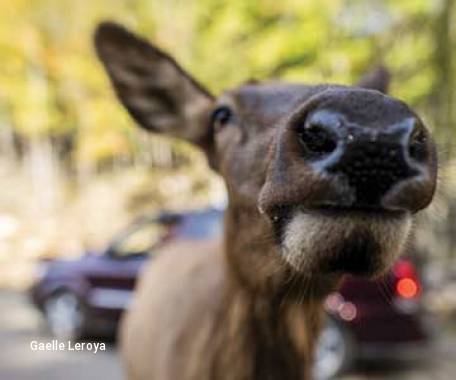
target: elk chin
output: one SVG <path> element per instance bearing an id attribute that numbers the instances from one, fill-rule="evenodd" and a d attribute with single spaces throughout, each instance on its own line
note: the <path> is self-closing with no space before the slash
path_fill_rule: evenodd
<path id="1" fill-rule="evenodd" d="M 292 212 L 282 229 L 281 248 L 281 253 L 287 263 L 295 270 L 303 274 L 312 276 L 319 275 L 351 273 L 350 274 L 372 277 L 380 275 L 389 268 L 402 251 L 409 235 L 412 223 L 410 213 L 391 214 L 343 211 L 334 213 L 315 210 L 308 211 L 299 209 Z"/>

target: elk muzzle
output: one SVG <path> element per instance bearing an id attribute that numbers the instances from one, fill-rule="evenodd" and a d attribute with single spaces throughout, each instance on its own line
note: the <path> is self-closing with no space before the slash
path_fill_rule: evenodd
<path id="1" fill-rule="evenodd" d="M 338 90 L 323 95 L 306 103 L 283 124 L 272 147 L 272 157 L 267 176 L 259 197 L 259 208 L 271 222 L 271 228 L 285 260 L 298 271 L 312 273 L 351 273 L 372 275 L 380 273 L 386 269 L 402 250 L 410 232 L 412 216 L 431 202 L 435 190 L 437 169 L 435 145 L 430 135 L 418 117 L 403 103 L 375 92 L 358 90 Z"/>
<path id="2" fill-rule="evenodd" d="M 422 196 L 422 183 L 430 180 L 430 175 L 427 163 L 429 155 L 426 132 L 420 121 L 413 116 L 391 125 L 387 125 L 382 128 L 368 128 L 343 120 L 342 116 L 325 111 L 315 113 L 295 129 L 302 148 L 303 158 L 320 177 L 339 182 L 350 190 L 344 194 L 345 199 L 341 200 L 340 205 L 364 210 L 417 211 L 428 198 Z M 325 202 L 322 198 L 320 206 L 338 206 L 336 201 Z M 407 198 L 400 194 L 405 191 L 409 192 Z M 415 191 L 421 193 L 421 197 L 414 195 Z"/>

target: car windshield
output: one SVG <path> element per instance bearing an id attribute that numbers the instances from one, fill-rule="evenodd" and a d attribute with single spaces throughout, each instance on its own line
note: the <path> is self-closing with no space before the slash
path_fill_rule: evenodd
<path id="1" fill-rule="evenodd" d="M 207 211 L 195 213 L 191 213 L 184 216 L 178 228 L 177 235 L 179 238 L 186 239 L 202 239 L 218 237 L 222 234 L 223 226 L 223 212 L 216 210 L 207 210 Z"/>
<path id="2" fill-rule="evenodd" d="M 155 218 L 134 224 L 121 234 L 121 236 L 114 241 L 109 250 L 111 254 L 117 257 L 123 257 L 149 254 L 155 249 L 156 249 L 173 235 L 173 231 L 176 227 L 178 223 L 178 219 L 171 221 L 169 220 L 163 221 L 159 218 Z"/>
<path id="3" fill-rule="evenodd" d="M 216 210 L 205 210 L 205 211 L 182 214 L 168 214 L 164 213 L 157 217 L 147 218 L 137 221 L 120 234 L 120 236 L 114 240 L 109 249 L 110 254 L 116 257 L 128 257 L 149 254 L 171 239 L 175 238 L 180 239 L 204 239 L 213 238 L 221 235 L 223 226 L 223 212 Z"/>

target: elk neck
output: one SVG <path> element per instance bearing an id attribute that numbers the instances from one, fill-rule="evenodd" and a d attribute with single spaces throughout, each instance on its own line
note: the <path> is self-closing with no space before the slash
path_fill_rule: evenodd
<path id="1" fill-rule="evenodd" d="M 215 336 L 215 358 L 212 370 L 212 378 L 217 379 L 228 371 L 235 374 L 232 379 L 309 379 L 314 347 L 322 320 L 324 299 L 329 290 L 328 284 L 322 287 L 319 280 L 315 280 L 294 274 L 281 261 L 274 241 L 268 234 L 268 226 L 256 209 L 243 206 L 229 207 L 226 214 L 225 251 L 227 276 L 228 282 L 214 332 Z"/>

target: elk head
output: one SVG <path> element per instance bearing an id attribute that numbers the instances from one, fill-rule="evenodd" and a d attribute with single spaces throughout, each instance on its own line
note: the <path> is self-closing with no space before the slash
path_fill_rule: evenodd
<path id="1" fill-rule="evenodd" d="M 420 118 L 404 103 L 380 92 L 386 85 L 384 71 L 366 78 L 356 87 L 330 85 L 308 86 L 297 84 L 274 83 L 244 84 L 215 98 L 189 75 L 169 56 L 146 41 L 113 23 L 102 23 L 96 32 L 95 41 L 98 54 L 105 66 L 118 96 L 131 115 L 143 128 L 186 140 L 204 151 L 212 168 L 225 178 L 229 197 L 229 210 L 245 208 L 252 224 L 273 236 L 274 249 L 255 254 L 265 260 L 279 261 L 289 271 L 310 276 L 349 273 L 373 275 L 385 270 L 402 249 L 410 230 L 413 215 L 431 202 L 435 188 L 437 167 L 435 144 Z M 242 252 L 232 260 L 245 261 L 251 252 Z M 245 229 L 238 234 L 250 234 Z"/>

